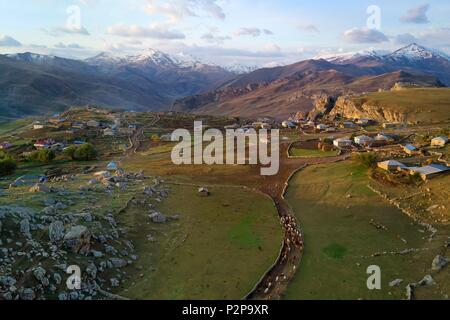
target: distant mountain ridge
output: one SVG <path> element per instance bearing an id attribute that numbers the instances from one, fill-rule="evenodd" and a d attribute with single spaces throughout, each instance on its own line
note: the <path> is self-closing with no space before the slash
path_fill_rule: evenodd
<path id="1" fill-rule="evenodd" d="M 170 56 L 160 51 L 150 49 L 138 55 L 125 57 L 117 57 L 104 53 L 83 61 L 31 53 L 0 55 L 0 110 L 2 118 L 15 118 L 27 115 L 60 112 L 71 106 L 91 104 L 112 108 L 142 111 L 168 109 L 175 99 L 213 89 L 224 81 L 233 78 L 236 74 L 218 66 L 209 65 L 187 58 Z"/>
<path id="2" fill-rule="evenodd" d="M 84 60 L 73 60 L 50 55 L 27 53 L 0 55 L 0 110 L 2 118 L 15 118 L 27 115 L 61 112 L 71 106 L 91 104 L 109 108 L 141 111 L 156 110 L 171 110 L 229 115 L 266 116 L 283 117 L 294 112 L 311 110 L 316 94 L 338 95 L 390 89 L 397 82 L 410 83 L 425 86 L 435 86 L 450 85 L 450 61 L 446 55 L 414 43 L 391 53 L 367 52 L 318 57 L 289 65 L 266 68 L 260 68 L 237 65 L 225 67 L 204 63 L 193 57 L 184 54 L 170 55 L 159 50 L 149 49 L 134 55 L 118 56 L 105 52 Z"/>
<path id="3" fill-rule="evenodd" d="M 313 108 L 316 97 L 321 94 L 336 96 L 362 93 L 366 92 L 391 89 L 396 83 L 406 83 L 419 86 L 430 87 L 439 87 L 450 84 L 450 60 L 444 55 L 415 44 L 411 44 L 392 53 L 364 52 L 323 57 L 303 61 L 286 66 L 259 69 L 253 72 L 236 77 L 215 90 L 210 92 L 181 99 L 175 102 L 172 110 L 198 113 L 253 117 L 258 116 L 270 116 L 280 118 L 286 117 L 297 112 L 308 112 Z"/>

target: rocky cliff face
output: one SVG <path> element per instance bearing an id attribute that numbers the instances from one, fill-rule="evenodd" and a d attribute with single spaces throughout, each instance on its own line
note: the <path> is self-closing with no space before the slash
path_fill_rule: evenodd
<path id="1" fill-rule="evenodd" d="M 318 95 L 314 96 L 314 106 L 313 110 L 309 111 L 308 118 L 312 120 L 315 120 L 330 113 L 333 109 L 335 105 L 336 99 L 336 97 L 322 94 L 323 95 Z"/>
<path id="2" fill-rule="evenodd" d="M 361 118 L 367 118 L 381 122 L 404 122 L 408 121 L 408 114 L 397 111 L 391 110 L 393 109 L 384 108 L 364 102 L 357 102 L 351 98 L 345 97 L 339 97 L 336 102 L 334 107 L 329 114 L 332 117 L 342 116 L 342 117 L 351 119 L 352 118 L 360 119 Z"/>

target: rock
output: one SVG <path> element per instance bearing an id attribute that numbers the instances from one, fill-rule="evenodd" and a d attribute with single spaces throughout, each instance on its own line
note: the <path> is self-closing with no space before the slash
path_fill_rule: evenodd
<path id="1" fill-rule="evenodd" d="M 56 284 L 58 285 L 62 283 L 62 278 L 60 274 L 58 273 L 54 273 L 53 276 L 53 278 Z"/>
<path id="2" fill-rule="evenodd" d="M 54 207 L 56 208 L 55 209 L 59 210 L 63 210 L 67 208 L 67 206 L 61 202 L 56 203 Z"/>
<path id="3" fill-rule="evenodd" d="M 114 278 L 110 279 L 111 286 L 114 287 L 118 287 L 120 283 L 118 279 Z"/>
<path id="4" fill-rule="evenodd" d="M 404 281 L 401 279 L 396 279 L 392 281 L 389 284 L 390 287 L 400 286 L 399 285 Z"/>
<path id="5" fill-rule="evenodd" d="M 91 279 L 95 280 L 96 279 L 98 270 L 94 263 L 90 263 L 86 268 L 85 272 L 89 275 Z"/>
<path id="6" fill-rule="evenodd" d="M 435 282 L 431 275 L 426 275 L 419 283 L 420 286 L 424 286 L 433 285 L 435 284 Z"/>
<path id="7" fill-rule="evenodd" d="M 153 197 L 154 196 L 154 192 L 152 188 L 146 186 L 145 188 L 144 186 L 143 193 L 149 197 Z"/>
<path id="8" fill-rule="evenodd" d="M 89 230 L 85 226 L 77 225 L 79 226 L 74 226 L 65 234 L 64 239 L 65 245 L 75 253 L 86 254 L 90 251 L 91 239 L 91 234 Z"/>
<path id="9" fill-rule="evenodd" d="M 52 223 L 51 223 L 49 227 L 49 237 L 51 242 L 55 243 L 59 242 L 64 238 L 64 234 L 65 230 L 64 225 L 61 221 L 56 221 Z"/>
<path id="10" fill-rule="evenodd" d="M 111 258 L 110 261 L 115 268 L 122 268 L 126 266 L 127 266 L 127 261 L 123 260 L 125 259 L 115 258 Z"/>
<path id="11" fill-rule="evenodd" d="M 20 298 L 21 300 L 30 301 L 35 299 L 36 297 L 34 290 L 33 290 L 30 288 L 23 288 L 19 293 Z"/>
<path id="12" fill-rule="evenodd" d="M 7 292 L 3 294 L 3 299 L 7 301 L 9 301 L 13 300 L 13 296 L 11 292 Z"/>
<path id="13" fill-rule="evenodd" d="M 5 287 L 9 287 L 13 286 L 17 283 L 16 279 L 10 276 L 0 276 L 0 285 L 1 285 Z"/>
<path id="14" fill-rule="evenodd" d="M 96 258 L 99 258 L 103 257 L 103 253 L 99 251 L 93 250 L 91 250 L 91 254 Z"/>
<path id="15" fill-rule="evenodd" d="M 68 299 L 68 297 L 66 293 L 64 292 L 60 292 L 62 293 L 58 294 L 58 300 L 63 301 L 69 300 Z"/>
<path id="16" fill-rule="evenodd" d="M 439 271 L 441 270 L 450 263 L 450 259 L 444 256 L 438 255 L 433 259 L 432 266 L 432 270 L 435 271 Z"/>
<path id="17" fill-rule="evenodd" d="M 49 285 L 49 281 L 47 277 L 46 276 L 46 270 L 40 266 L 33 270 L 33 274 L 36 279 L 45 287 Z"/>
<path id="18" fill-rule="evenodd" d="M 23 219 L 20 223 L 20 232 L 27 237 L 31 237 L 30 228 L 30 223 L 28 219 Z"/>
<path id="19" fill-rule="evenodd" d="M 92 178 L 89 182 L 89 185 L 95 185 L 99 184 L 99 182 L 95 177 L 93 180 Z"/>
<path id="20" fill-rule="evenodd" d="M 44 185 L 45 184 L 40 184 L 38 183 L 29 189 L 29 192 L 35 193 L 44 192 L 50 192 L 50 188 Z"/>
<path id="21" fill-rule="evenodd" d="M 153 223 L 166 223 L 167 221 L 167 217 L 161 213 L 157 212 L 155 212 L 149 215 L 149 216 Z"/>

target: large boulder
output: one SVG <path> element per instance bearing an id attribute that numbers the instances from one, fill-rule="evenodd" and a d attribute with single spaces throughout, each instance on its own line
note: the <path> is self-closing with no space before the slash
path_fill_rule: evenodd
<path id="1" fill-rule="evenodd" d="M 49 227 L 49 237 L 51 242 L 55 243 L 59 242 L 64 239 L 65 233 L 64 235 L 65 230 L 64 225 L 61 221 L 56 221 L 52 223 L 51 223 Z"/>
<path id="2" fill-rule="evenodd" d="M 64 242 L 67 248 L 71 249 L 75 253 L 85 254 L 89 253 L 90 249 L 91 241 L 91 234 L 87 227 L 79 225 L 78 226 L 74 226 L 65 234 L 64 238 Z"/>

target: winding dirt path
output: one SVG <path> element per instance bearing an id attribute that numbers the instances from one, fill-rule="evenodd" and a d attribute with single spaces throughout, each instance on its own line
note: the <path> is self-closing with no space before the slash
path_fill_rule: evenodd
<path id="1" fill-rule="evenodd" d="M 280 172 L 275 176 L 271 176 L 265 177 L 265 183 L 258 189 L 272 198 L 277 208 L 280 217 L 280 221 L 285 231 L 285 236 L 283 245 L 280 251 L 280 255 L 275 263 L 255 286 L 255 288 L 243 299 L 250 300 L 278 300 L 282 298 L 295 274 L 298 269 L 302 256 L 304 243 L 303 242 L 303 234 L 300 226 L 297 222 L 294 212 L 285 199 L 285 194 L 287 190 L 290 180 L 297 172 L 310 165 L 339 162 L 347 159 L 350 155 L 343 155 L 335 157 L 319 158 L 288 158 L 288 152 L 290 143 L 283 143 L 280 147 Z"/>

